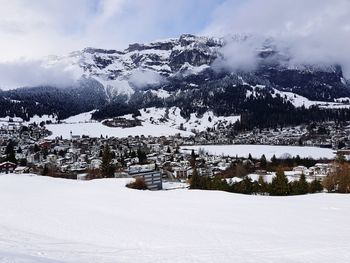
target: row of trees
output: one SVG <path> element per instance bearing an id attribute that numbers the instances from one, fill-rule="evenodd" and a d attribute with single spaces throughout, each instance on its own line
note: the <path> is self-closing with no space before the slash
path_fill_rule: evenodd
<path id="1" fill-rule="evenodd" d="M 224 179 L 218 176 L 212 178 L 205 176 L 200 176 L 195 168 L 190 181 L 190 189 L 215 190 L 220 190 L 234 193 L 251 194 L 258 194 L 276 196 L 299 195 L 310 193 L 314 193 L 322 191 L 323 189 L 321 182 L 315 179 L 310 184 L 306 180 L 305 175 L 301 175 L 300 179 L 296 181 L 289 182 L 283 171 L 284 170 L 278 170 L 276 174 L 271 183 L 266 183 L 261 175 L 257 181 L 252 181 L 252 179 L 246 176 L 239 182 L 230 184 Z"/>
<path id="2" fill-rule="evenodd" d="M 228 178 L 235 177 L 243 177 L 255 171 L 258 166 L 260 170 L 275 171 L 279 169 L 287 170 L 291 169 L 296 166 L 302 165 L 308 167 L 315 165 L 317 161 L 311 158 L 300 158 L 300 156 L 286 158 L 282 159 L 278 159 L 275 155 L 271 158 L 271 161 L 266 158 L 263 154 L 260 159 L 256 159 L 252 158 L 251 154 L 249 154 L 248 161 L 237 160 L 236 162 L 232 163 L 230 167 L 226 170 L 221 173 L 220 176 Z"/>

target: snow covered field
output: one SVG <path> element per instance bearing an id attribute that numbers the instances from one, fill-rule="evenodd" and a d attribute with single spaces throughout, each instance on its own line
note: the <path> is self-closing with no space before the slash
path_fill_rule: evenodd
<path id="1" fill-rule="evenodd" d="M 140 110 L 140 114 L 142 115 L 137 118 L 148 123 L 163 124 L 175 128 L 179 128 L 181 124 L 185 130 L 189 131 L 194 130 L 201 131 L 205 131 L 208 127 L 212 128 L 221 125 L 227 126 L 228 124 L 232 124 L 240 120 L 240 116 L 215 116 L 213 112 L 209 111 L 205 112 L 202 116 L 198 116 L 193 112 L 188 119 L 182 118 L 180 108 L 176 107 L 166 108 L 157 108 L 153 107 Z M 122 116 L 126 118 L 131 118 L 131 115 Z"/>
<path id="2" fill-rule="evenodd" d="M 140 110 L 141 115 L 137 118 L 142 121 L 142 126 L 130 128 L 122 128 L 108 127 L 99 122 L 92 120 L 90 115 L 95 111 L 88 112 L 73 116 L 62 121 L 62 124 L 51 124 L 46 126 L 48 130 L 52 131 L 54 133 L 48 138 L 54 138 L 61 135 L 64 138 L 70 138 L 70 132 L 72 131 L 73 135 L 87 135 L 91 137 L 100 137 L 100 135 L 106 136 L 123 137 L 141 135 L 151 135 L 155 136 L 174 135 L 179 133 L 184 136 L 188 136 L 194 134 L 190 131 L 194 129 L 200 131 L 208 129 L 206 128 L 221 125 L 225 125 L 236 122 L 241 116 L 217 117 L 210 111 L 199 117 L 192 113 L 189 119 L 184 119 L 180 114 L 180 109 L 176 107 L 173 107 L 168 110 L 164 108 L 156 108 L 152 107 L 144 110 Z M 132 115 L 130 114 L 121 117 L 128 119 L 133 119 Z M 186 131 L 179 129 L 181 124 Z"/>
<path id="3" fill-rule="evenodd" d="M 283 158 L 289 155 L 292 156 L 296 156 L 298 155 L 302 158 L 312 157 L 314 159 L 322 159 L 320 158 L 332 159 L 336 156 L 332 149 L 325 148 L 309 147 L 285 146 L 259 145 L 205 145 L 203 146 L 197 145 L 195 146 L 183 146 L 182 149 L 196 150 L 203 149 L 210 154 L 217 155 L 222 155 L 222 154 L 234 157 L 238 154 L 238 157 L 248 157 L 250 152 L 253 158 L 260 158 L 264 153 L 267 159 L 271 159 L 274 154 L 278 158 Z"/>
<path id="4" fill-rule="evenodd" d="M 184 190 L 161 191 L 155 192 L 134 190 L 125 188 L 126 179 L 112 179 L 88 181 L 78 181 L 32 176 L 0 175 L 0 262 L 22 263 L 47 262 L 194 262 L 246 262 L 327 263 L 331 262 L 344 263 L 350 262 L 350 226 L 349 222 L 350 210 L 350 195 L 321 194 L 291 197 L 271 197 L 238 195 L 224 192 Z"/>
<path id="5" fill-rule="evenodd" d="M 179 133 L 184 136 L 188 136 L 193 134 L 191 132 L 183 131 L 164 125 L 159 125 L 147 123 L 143 123 L 143 125 L 131 128 L 122 128 L 108 127 L 104 125 L 100 122 L 82 123 L 68 123 L 54 124 L 46 125 L 47 129 L 51 131 L 52 135 L 47 138 L 53 138 L 61 136 L 64 138 L 69 139 L 71 130 L 73 135 L 87 135 L 91 137 L 100 137 L 101 135 L 106 136 L 123 137 L 141 135 L 148 136 L 150 135 L 155 136 L 174 135 Z"/>

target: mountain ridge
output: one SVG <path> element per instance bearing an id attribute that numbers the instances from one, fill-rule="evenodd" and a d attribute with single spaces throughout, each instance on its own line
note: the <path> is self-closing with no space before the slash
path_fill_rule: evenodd
<path id="1" fill-rule="evenodd" d="M 340 65 L 289 65 L 287 55 L 275 47 L 272 40 L 265 41 L 263 45 L 255 50 L 257 62 L 254 68 L 241 70 L 228 67 L 220 67 L 220 63 L 226 59 L 224 48 L 232 43 L 245 43 L 249 36 L 238 36 L 227 39 L 184 34 L 178 38 L 174 38 L 142 44 L 136 43 L 121 51 L 110 49 L 86 48 L 62 57 L 52 57 L 46 62 L 46 66 L 62 65 L 70 70 L 74 70 L 82 76 L 73 86 L 60 89 L 53 87 L 36 87 L 0 92 L 0 98 L 4 103 L 3 115 L 29 117 L 35 114 L 55 114 L 61 119 L 87 111 L 98 109 L 92 116 L 97 119 L 103 119 L 131 113 L 137 115 L 139 109 L 153 107 L 180 107 L 182 116 L 187 118 L 193 113 L 201 115 L 209 111 L 219 116 L 243 115 L 252 113 L 255 118 L 258 113 L 255 108 L 278 115 L 286 109 L 296 112 L 310 111 L 314 106 L 322 117 L 326 109 L 347 111 L 350 92 L 349 83 L 344 77 Z M 226 62 L 234 63 L 235 57 Z"/>

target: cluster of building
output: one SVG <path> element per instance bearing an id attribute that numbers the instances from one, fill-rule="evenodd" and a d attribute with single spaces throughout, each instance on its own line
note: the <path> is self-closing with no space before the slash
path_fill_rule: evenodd
<path id="1" fill-rule="evenodd" d="M 321 138 L 316 131 L 321 128 L 316 126 L 311 129 L 306 127 L 258 130 L 237 135 L 233 139 L 222 132 L 209 130 L 191 137 L 169 136 L 154 137 L 150 136 L 131 136 L 124 138 L 90 138 L 86 136 L 73 136 L 69 139 L 56 138 L 51 140 L 45 139 L 49 133 L 43 125 L 28 125 L 7 123 L 0 126 L 0 159 L 5 160 L 7 148 L 10 141 L 14 146 L 15 157 L 18 162 L 5 161 L 0 164 L 0 173 L 24 173 L 28 172 L 47 175 L 81 180 L 99 177 L 99 171 L 101 166 L 104 146 L 108 145 L 111 150 L 111 164 L 115 167 L 114 177 L 135 177 L 140 176 L 144 178 L 150 189 L 161 189 L 162 179 L 173 180 L 186 180 L 193 174 L 192 152 L 180 150 L 182 145 L 236 143 L 245 144 L 249 143 L 262 144 L 296 144 L 313 145 Z M 197 152 L 195 165 L 199 174 L 203 176 L 213 176 L 221 173 L 231 166 L 238 159 L 226 156 L 215 156 Z M 303 173 L 310 178 L 322 178 L 328 174 L 330 170 L 329 164 L 318 164 L 313 167 L 296 167 L 287 175 L 296 177 Z M 328 134 L 331 145 L 340 141 L 348 142 L 349 127 L 335 128 L 330 127 L 327 131 L 321 130 L 322 134 Z M 146 161 L 141 159 L 140 153 L 142 153 Z"/>
<path id="2" fill-rule="evenodd" d="M 216 136 L 218 140 L 228 143 L 235 144 L 250 144 L 273 145 L 292 145 L 307 146 L 324 147 L 336 149 L 341 148 L 350 148 L 350 125 L 342 125 L 331 122 L 327 122 L 325 123 L 316 123 L 308 125 L 290 127 L 255 129 L 251 131 L 243 132 L 236 134 L 232 134 L 232 131 L 224 129 L 216 130 L 214 135 L 207 131 L 202 133 L 202 140 L 204 144 L 205 138 L 210 139 L 206 142 L 211 144 L 212 137 Z"/>

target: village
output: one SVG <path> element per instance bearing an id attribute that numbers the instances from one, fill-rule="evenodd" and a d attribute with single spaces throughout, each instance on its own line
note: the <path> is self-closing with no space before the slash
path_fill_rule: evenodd
<path id="1" fill-rule="evenodd" d="M 266 144 L 270 143 L 292 145 L 313 145 L 336 148 L 342 143 L 345 148 L 349 139 L 347 130 L 333 129 L 326 129 L 322 126 L 304 127 L 246 132 L 237 135 L 233 141 L 229 141 L 228 136 L 224 136 L 223 130 L 209 130 L 199 133 L 195 136 L 183 137 L 179 135 L 155 137 L 149 136 L 131 136 L 124 138 L 107 137 L 91 138 L 87 136 L 74 135 L 71 131 L 71 139 L 65 139 L 58 137 L 54 139 L 45 139 L 50 133 L 45 127 L 45 123 L 24 125 L 23 123 L 10 122 L 1 124 L 0 133 L 0 157 L 2 161 L 0 165 L 0 173 L 27 173 L 72 179 L 86 180 L 104 177 L 127 177 L 134 178 L 142 176 L 146 180 L 147 188 L 154 190 L 163 188 L 163 182 L 183 186 L 191 176 L 194 166 L 200 175 L 209 177 L 220 176 L 227 179 L 229 183 L 238 182 L 245 176 L 255 180 L 262 176 L 268 183 L 275 174 L 274 168 L 267 169 L 266 162 L 274 162 L 274 160 L 262 160 L 263 156 L 259 159 L 236 157 L 221 155 L 211 155 L 203 150 L 193 151 L 187 151 L 185 146 L 197 145 L 234 143 L 247 144 Z M 297 180 L 303 173 L 309 181 L 315 179 L 322 180 L 332 169 L 331 160 L 302 160 L 298 158 L 293 159 L 281 162 L 285 164 L 285 173 L 290 180 Z M 112 170 L 106 174 L 101 174 L 101 168 L 103 161 L 104 149 L 107 145 L 110 150 L 110 165 Z M 342 149 L 342 154 L 348 154 L 347 150 Z M 192 162 L 195 155 L 195 163 Z"/>

